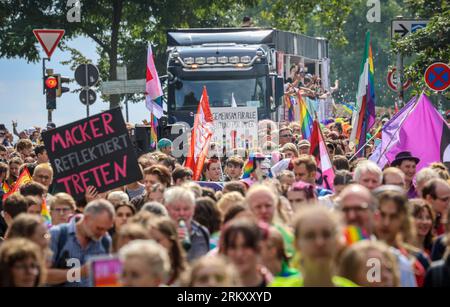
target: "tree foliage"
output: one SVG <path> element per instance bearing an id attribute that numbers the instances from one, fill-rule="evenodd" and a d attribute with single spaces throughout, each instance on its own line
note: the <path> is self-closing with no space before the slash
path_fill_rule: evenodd
<path id="1" fill-rule="evenodd" d="M 423 11 L 429 14 L 437 14 L 431 17 L 430 22 L 425 28 L 392 43 L 392 53 L 401 53 L 406 56 L 414 56 L 414 61 L 405 67 L 405 75 L 413 81 L 416 92 L 417 93 L 427 89 L 424 80 L 424 74 L 427 67 L 436 62 L 442 62 L 450 64 L 450 8 L 447 2 L 443 2 L 438 11 L 435 6 Z M 444 93 L 447 99 L 450 99 L 450 91 Z"/>

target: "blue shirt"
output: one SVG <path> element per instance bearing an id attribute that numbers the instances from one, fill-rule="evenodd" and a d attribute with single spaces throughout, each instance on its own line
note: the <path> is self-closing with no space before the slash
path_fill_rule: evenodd
<path id="1" fill-rule="evenodd" d="M 96 241 L 91 240 L 85 249 L 82 248 L 76 237 L 76 225 L 77 219 L 73 218 L 68 224 L 67 239 L 59 255 L 67 254 L 66 260 L 75 258 L 79 260 L 81 266 L 85 264 L 91 257 L 108 254 L 110 253 L 103 247 L 102 240 Z M 58 252 L 58 247 L 61 231 L 61 226 L 57 225 L 50 229 L 51 239 L 50 247 L 53 253 L 52 258 L 52 264 L 58 259 L 55 259 Z M 81 278 L 81 282 L 67 282 L 62 286 L 69 287 L 86 287 L 90 286 L 89 278 Z M 111 238 L 108 233 L 105 234 L 107 240 L 111 247 Z M 72 262 L 66 269 L 73 269 L 75 265 Z M 75 274 L 69 274 L 69 276 L 75 276 Z"/>

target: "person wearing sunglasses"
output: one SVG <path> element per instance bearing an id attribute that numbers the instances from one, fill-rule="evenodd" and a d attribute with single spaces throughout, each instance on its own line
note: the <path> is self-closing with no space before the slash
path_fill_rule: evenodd
<path id="1" fill-rule="evenodd" d="M 288 127 L 284 127 L 279 130 L 279 143 L 280 147 L 281 147 L 288 143 L 292 143 L 293 141 L 293 135 L 292 130 Z"/>

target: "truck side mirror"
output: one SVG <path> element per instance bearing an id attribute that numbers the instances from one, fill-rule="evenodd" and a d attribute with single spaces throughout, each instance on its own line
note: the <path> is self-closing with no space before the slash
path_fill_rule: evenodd
<path id="1" fill-rule="evenodd" d="M 277 76 L 275 80 L 275 97 L 277 106 L 280 106 L 284 95 L 284 79 L 283 77 L 279 77 Z"/>
<path id="2" fill-rule="evenodd" d="M 273 96 L 274 101 L 271 104 L 271 112 L 275 112 L 277 108 L 281 105 L 283 96 L 284 96 L 284 78 L 273 75 L 275 76 L 271 76 L 272 80 L 272 84 L 274 85 L 274 90 L 275 92 Z"/>

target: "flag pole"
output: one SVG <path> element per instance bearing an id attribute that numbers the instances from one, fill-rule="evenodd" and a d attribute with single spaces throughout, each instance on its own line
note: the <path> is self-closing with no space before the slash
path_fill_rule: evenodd
<path id="1" fill-rule="evenodd" d="M 381 129 L 383 127 L 380 127 L 368 141 L 356 152 L 355 153 L 349 160 L 349 162 L 353 160 L 361 150 L 365 148 L 368 144 L 368 143 L 374 139 Z"/>

